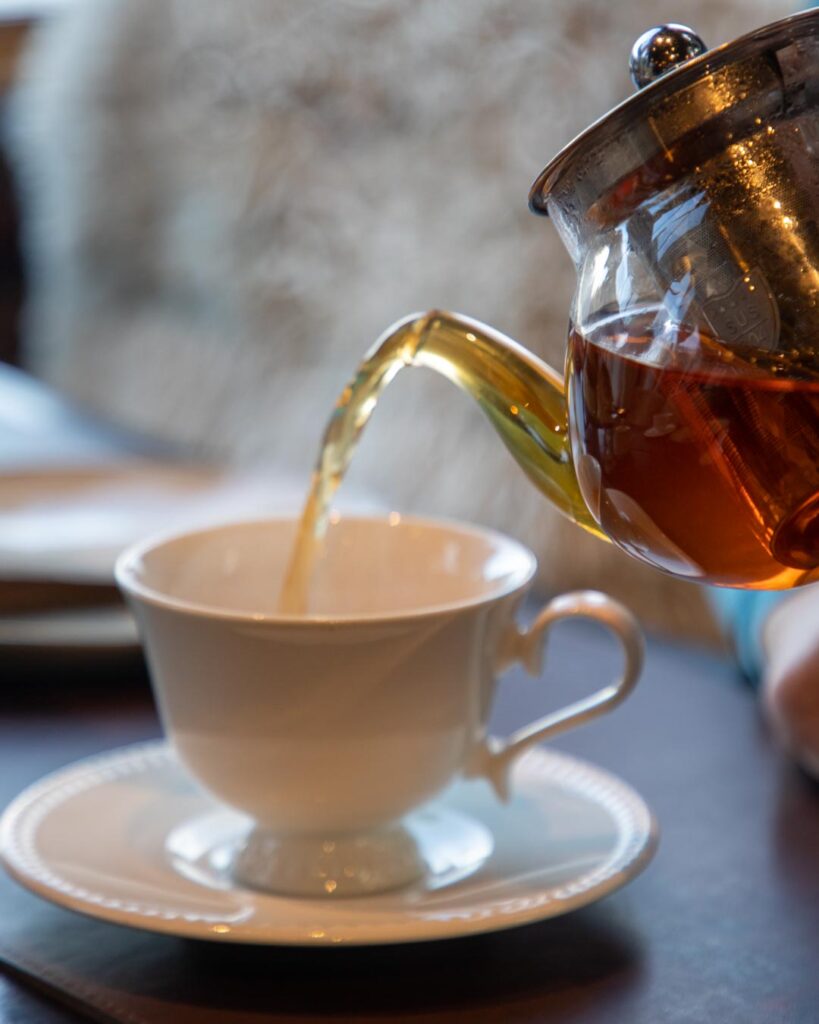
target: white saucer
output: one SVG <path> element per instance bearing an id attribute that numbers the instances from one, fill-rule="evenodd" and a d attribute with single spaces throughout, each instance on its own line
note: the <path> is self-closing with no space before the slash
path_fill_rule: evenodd
<path id="1" fill-rule="evenodd" d="M 15 879 L 42 897 L 84 914 L 132 927 L 198 939 L 285 945 L 376 944 L 432 940 L 503 929 L 563 914 L 597 900 L 625 884 L 645 867 L 656 848 L 657 826 L 646 804 L 630 787 L 604 770 L 555 751 L 537 750 L 525 756 L 514 769 L 512 802 L 501 806 L 484 782 L 459 782 L 410 821 L 430 867 L 423 883 L 366 898 L 306 900 L 276 897 L 235 886 L 223 866 L 228 852 L 248 830 L 247 820 L 215 803 L 189 780 L 166 744 L 155 743 L 119 750 L 78 763 L 39 781 L 15 799 L 0 820 L 0 857 Z M 437 821 L 445 831 L 462 820 L 461 843 L 436 845 Z"/>

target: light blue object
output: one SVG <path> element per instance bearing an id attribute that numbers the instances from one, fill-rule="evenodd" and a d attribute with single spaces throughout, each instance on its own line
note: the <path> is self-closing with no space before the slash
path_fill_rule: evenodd
<path id="1" fill-rule="evenodd" d="M 733 641 L 738 661 L 744 673 L 755 682 L 758 678 L 762 667 L 763 657 L 761 642 L 761 628 L 770 611 L 787 596 L 788 591 L 756 591 L 709 588 L 708 596 L 726 631 Z"/>

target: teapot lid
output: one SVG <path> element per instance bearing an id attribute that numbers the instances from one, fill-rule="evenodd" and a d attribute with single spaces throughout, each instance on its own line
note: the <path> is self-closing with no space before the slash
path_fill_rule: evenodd
<path id="1" fill-rule="evenodd" d="M 632 49 L 631 74 L 639 90 L 597 121 L 561 150 L 540 174 L 530 190 L 529 205 L 533 212 L 547 216 L 552 205 L 571 218 L 590 217 L 599 224 L 615 222 L 650 194 L 704 162 L 712 154 L 810 101 L 819 88 L 819 9 L 813 9 L 779 20 L 709 51 L 691 30 L 679 25 L 662 25 L 643 34 Z"/>

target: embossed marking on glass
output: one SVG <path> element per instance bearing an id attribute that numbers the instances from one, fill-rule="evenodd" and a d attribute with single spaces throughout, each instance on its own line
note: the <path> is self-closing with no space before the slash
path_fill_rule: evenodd
<path id="1" fill-rule="evenodd" d="M 640 37 L 632 57 L 632 73 L 643 88 L 574 140 L 541 172 L 530 193 L 531 210 L 549 216 L 577 266 L 577 285 L 572 305 L 565 379 L 497 332 L 458 315 L 435 311 L 403 320 L 384 334 L 342 396 L 327 432 L 308 514 L 312 537 L 320 536 L 328 503 L 381 390 L 404 366 L 427 366 L 446 375 L 475 397 L 527 474 L 550 500 L 582 526 L 666 572 L 730 586 L 784 588 L 819 579 L 819 31 L 819 9 L 785 19 L 708 52 L 689 29 L 664 25 Z"/>

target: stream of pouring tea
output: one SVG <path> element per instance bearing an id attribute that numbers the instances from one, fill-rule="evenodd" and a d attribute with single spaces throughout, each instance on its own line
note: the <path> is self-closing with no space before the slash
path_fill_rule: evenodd
<path id="1" fill-rule="evenodd" d="M 310 584 L 327 529 L 331 503 L 349 465 L 361 435 L 385 387 L 406 367 L 430 367 L 475 397 L 525 472 L 556 506 L 587 529 L 599 534 L 598 528 L 586 510 L 571 463 L 562 380 L 511 339 L 463 316 L 437 311 L 407 317 L 389 328 L 376 342 L 340 396 L 325 431 L 288 568 L 279 596 L 278 611 L 287 614 L 304 614 L 309 610 Z M 544 384 L 544 375 L 553 388 Z"/>
<path id="2" fill-rule="evenodd" d="M 401 369 L 411 364 L 417 344 L 417 332 L 411 329 L 413 325 L 401 324 L 394 334 L 379 340 L 374 353 L 365 359 L 353 380 L 347 385 L 337 401 L 322 439 L 318 461 L 312 473 L 309 492 L 300 518 L 298 530 L 278 601 L 279 611 L 288 614 L 305 614 L 309 608 L 310 586 L 314 568 L 321 551 L 329 520 L 331 503 L 342 481 L 356 448 L 360 436 L 375 408 L 380 394 Z"/>

